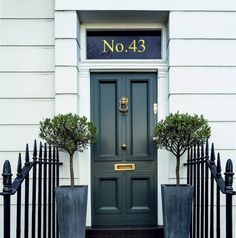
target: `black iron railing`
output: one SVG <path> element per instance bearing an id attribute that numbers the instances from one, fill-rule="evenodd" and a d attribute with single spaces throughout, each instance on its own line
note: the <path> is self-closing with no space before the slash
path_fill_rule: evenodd
<path id="1" fill-rule="evenodd" d="M 233 238 L 233 222 L 236 226 L 236 221 L 233 221 L 232 210 L 233 212 L 232 201 L 233 195 L 236 195 L 236 192 L 234 191 L 232 186 L 233 182 L 233 166 L 232 162 L 229 158 L 226 164 L 224 176 L 222 175 L 221 166 L 220 153 L 217 154 L 217 162 L 215 156 L 214 143 L 212 145 L 209 157 L 208 143 L 205 145 L 199 145 L 192 148 L 188 151 L 188 159 L 186 164 L 187 166 L 187 183 L 194 187 L 193 203 L 192 222 L 190 232 L 190 238 Z M 225 202 L 225 212 L 221 213 L 221 203 L 224 198 Z M 225 218 L 225 222 L 221 221 Z M 223 234 L 224 229 L 225 233 Z"/>
<path id="2" fill-rule="evenodd" d="M 62 164 L 59 160 L 58 150 L 56 148 L 49 146 L 40 144 L 38 153 L 37 148 L 37 144 L 35 140 L 32 160 L 30 160 L 29 149 L 28 144 L 26 146 L 24 167 L 22 169 L 22 162 L 21 155 L 19 153 L 16 177 L 12 183 L 12 175 L 10 161 L 5 161 L 3 169 L 3 190 L 0 194 L 3 196 L 4 216 L 4 225 L 3 238 L 9 238 L 13 237 L 20 238 L 22 237 L 27 238 L 42 238 L 59 238 L 56 214 L 54 188 L 59 185 L 59 165 Z M 11 216 L 14 207 L 11 203 L 11 199 L 13 195 L 16 195 L 16 217 Z M 11 225 L 15 223 L 16 225 L 16 229 L 12 231 Z"/>

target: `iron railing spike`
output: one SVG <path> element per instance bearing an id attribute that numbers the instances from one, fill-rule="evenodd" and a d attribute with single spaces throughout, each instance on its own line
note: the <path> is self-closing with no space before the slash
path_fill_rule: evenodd
<path id="1" fill-rule="evenodd" d="M 42 142 L 40 142 L 39 151 L 39 160 L 42 160 L 42 146 L 43 148 Z"/>
<path id="2" fill-rule="evenodd" d="M 58 163 L 59 161 L 59 150 L 57 146 L 57 150 L 56 148 L 57 152 L 56 156 Z"/>
<path id="3" fill-rule="evenodd" d="M 233 164 L 231 159 L 228 159 L 226 165 L 226 172 L 233 172 Z"/>
<path id="4" fill-rule="evenodd" d="M 29 146 L 30 145 L 26 144 L 25 158 L 25 163 L 28 164 L 29 162 Z"/>
<path id="5" fill-rule="evenodd" d="M 50 143 L 49 145 L 49 156 L 48 157 L 49 161 L 51 161 L 52 155 L 52 147 Z"/>
<path id="6" fill-rule="evenodd" d="M 215 162 L 215 156 L 214 143 L 212 143 L 211 150 L 211 157 L 210 158 L 211 164 L 214 164 Z"/>
<path id="7" fill-rule="evenodd" d="M 17 176 L 20 177 L 21 177 L 22 165 L 22 161 L 21 154 L 20 152 L 18 158 L 17 171 Z"/>
<path id="8" fill-rule="evenodd" d="M 207 139 L 206 143 L 205 152 L 207 158 L 209 155 L 209 143 Z"/>
<path id="9" fill-rule="evenodd" d="M 36 160 L 37 158 L 37 142 L 38 141 L 34 140 L 34 144 L 33 155 L 33 159 Z"/>
<path id="10" fill-rule="evenodd" d="M 232 185 L 233 183 L 233 174 L 234 176 L 233 169 L 233 164 L 231 159 L 228 159 L 226 164 L 225 173 L 225 187 L 226 191 L 232 191 L 233 189 Z"/>
<path id="11" fill-rule="evenodd" d="M 45 142 L 44 147 L 44 161 L 48 160 L 47 159 L 47 144 Z"/>
<path id="12" fill-rule="evenodd" d="M 11 175 L 11 165 L 9 160 L 7 160 L 4 162 L 3 171 L 3 175 L 2 173 L 3 177 L 5 175 Z"/>
<path id="13" fill-rule="evenodd" d="M 2 177 L 3 175 L 3 192 L 11 192 L 12 188 L 11 185 L 12 187 L 12 180 L 11 165 L 9 161 L 10 160 L 6 160 L 4 163 Z"/>
<path id="14" fill-rule="evenodd" d="M 200 158 L 200 144 L 198 142 L 197 147 L 197 156 L 199 160 Z"/>
<path id="15" fill-rule="evenodd" d="M 221 175 L 221 170 L 222 172 L 221 166 L 220 155 L 221 154 L 217 153 L 217 176 L 220 177 Z"/>
<path id="16" fill-rule="evenodd" d="M 57 160 L 56 159 L 56 149 L 54 145 L 53 147 L 53 161 Z"/>
<path id="17" fill-rule="evenodd" d="M 204 158 L 204 143 L 202 143 L 201 146 L 201 156 L 203 160 Z"/>

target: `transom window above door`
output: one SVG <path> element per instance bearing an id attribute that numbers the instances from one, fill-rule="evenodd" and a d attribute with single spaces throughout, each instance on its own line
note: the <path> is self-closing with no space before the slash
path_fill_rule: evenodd
<path id="1" fill-rule="evenodd" d="M 87 47 L 86 54 L 87 52 L 87 59 L 106 59 L 110 60 L 115 59 L 162 59 L 161 50 L 161 30 L 117 30 L 113 31 L 109 30 L 108 31 L 102 30 L 103 31 L 93 30 L 89 30 L 86 37 Z"/>

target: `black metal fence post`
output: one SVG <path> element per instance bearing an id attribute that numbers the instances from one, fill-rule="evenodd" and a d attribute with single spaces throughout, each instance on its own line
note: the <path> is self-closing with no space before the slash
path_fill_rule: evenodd
<path id="1" fill-rule="evenodd" d="M 56 185 L 58 188 L 59 184 L 59 151 L 57 147 L 56 154 L 56 163 L 57 161 L 56 166 Z M 59 238 L 59 232 L 58 219 L 57 219 L 56 220 L 56 238 Z M 57 217 L 57 216 L 56 214 L 56 219 Z"/>
<path id="2" fill-rule="evenodd" d="M 53 147 L 53 159 L 52 178 L 53 176 L 52 183 L 52 212 L 52 238 L 55 238 L 56 236 L 56 215 L 55 198 L 55 193 L 56 177 L 56 149 L 57 148 Z"/>
<path id="3" fill-rule="evenodd" d="M 48 238 L 51 238 L 52 236 L 52 147 L 53 146 L 49 145 L 49 149 L 48 164 L 49 162 L 48 167 L 49 170 L 48 175 Z"/>
<path id="4" fill-rule="evenodd" d="M 31 219 L 32 225 L 32 238 L 35 238 L 36 226 L 36 188 L 36 182 L 37 166 L 37 144 L 35 140 L 34 144 L 33 155 L 33 181 L 32 188 L 32 221 Z"/>
<path id="5" fill-rule="evenodd" d="M 38 237 L 41 238 L 42 231 L 42 157 L 43 149 L 42 142 L 40 142 L 39 151 L 39 157 L 38 164 L 39 162 L 38 169 L 38 229 Z"/>
<path id="6" fill-rule="evenodd" d="M 47 236 L 47 219 L 48 221 L 47 212 L 47 181 L 47 146 L 48 145 L 44 144 L 44 156 L 43 163 L 44 161 L 43 172 L 43 238 L 46 238 Z"/>
<path id="7" fill-rule="evenodd" d="M 28 225 L 29 221 L 29 175 L 27 174 L 25 178 L 25 209 L 24 213 L 25 211 L 24 217 L 25 215 L 24 226 L 24 237 L 27 238 L 28 238 L 29 224 Z M 27 143 L 26 147 L 25 162 L 25 166 L 29 165 L 30 161 L 29 163 L 29 148 Z"/>
<path id="8" fill-rule="evenodd" d="M 202 142 L 201 147 L 201 157 L 200 161 L 201 165 L 201 177 L 200 175 L 201 179 L 201 225 L 200 223 L 201 228 L 201 232 L 200 237 L 204 238 L 204 191 L 205 193 L 204 188 L 204 168 L 205 164 L 204 157 L 204 145 Z"/>
<path id="9" fill-rule="evenodd" d="M 205 233 L 204 231 L 205 238 L 208 238 L 209 225 L 208 221 L 209 221 L 208 217 L 209 211 L 208 213 L 209 196 L 208 197 L 209 189 L 209 171 L 208 167 L 209 155 L 209 145 L 207 140 L 205 150 L 205 181 L 205 196 L 204 200 L 205 204 L 205 210 L 204 214 L 205 218 Z"/>
<path id="10" fill-rule="evenodd" d="M 231 160 L 229 159 L 226 164 L 225 178 L 225 182 L 226 200 L 226 238 L 232 238 L 232 205 L 233 187 L 232 188 L 233 181 L 233 174 L 234 176 L 233 169 L 233 165 Z"/>
<path id="11" fill-rule="evenodd" d="M 197 191 L 196 196 L 197 200 L 196 205 L 196 215 L 197 221 L 196 223 L 197 237 L 200 237 L 200 146 L 198 143 L 197 148 L 197 176 L 196 187 L 197 185 L 196 193 Z"/>
<path id="12" fill-rule="evenodd" d="M 16 237 L 19 238 L 21 237 L 21 186 L 20 184 L 17 194 L 17 208 L 16 225 Z M 18 161 L 17 172 L 17 178 L 21 179 L 22 177 L 22 164 L 21 153 L 19 153 Z"/>
<path id="13" fill-rule="evenodd" d="M 10 202 L 11 198 L 10 197 L 10 193 L 12 189 L 12 179 L 11 166 L 9 160 L 5 161 L 3 169 L 3 193 L 5 193 L 4 196 L 4 238 L 10 238 L 11 235 L 10 230 L 11 232 L 10 223 L 11 225 L 10 218 Z"/>
<path id="14" fill-rule="evenodd" d="M 210 196 L 210 238 L 214 238 L 214 177 L 212 172 L 211 174 L 210 191 L 211 191 Z M 215 156 L 214 145 L 212 142 L 211 155 L 210 160 L 210 164 L 213 166 L 215 166 Z"/>
<path id="15" fill-rule="evenodd" d="M 194 188 L 193 193 L 193 220 L 192 218 L 193 226 L 192 224 L 193 232 L 193 238 L 197 238 L 196 235 L 196 146 L 194 146 L 193 149 L 193 184 Z"/>
<path id="16" fill-rule="evenodd" d="M 221 226 L 220 219 L 221 214 L 220 209 L 220 190 L 219 186 L 217 186 L 216 193 L 216 232 L 217 238 L 221 238 L 221 228 L 220 230 Z M 221 166 L 220 155 L 218 152 L 217 157 L 217 169 L 216 174 L 217 178 L 220 178 L 221 176 Z"/>

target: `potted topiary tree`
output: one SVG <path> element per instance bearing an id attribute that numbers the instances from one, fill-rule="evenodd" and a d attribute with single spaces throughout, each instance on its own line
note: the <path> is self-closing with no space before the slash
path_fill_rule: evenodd
<path id="1" fill-rule="evenodd" d="M 60 238 L 84 238 L 85 236 L 86 217 L 87 199 L 87 185 L 83 186 L 75 186 L 74 181 L 74 174 L 73 161 L 74 153 L 77 151 L 83 152 L 87 148 L 89 144 L 95 142 L 96 132 L 96 128 L 94 124 L 88 121 L 86 117 L 80 117 L 79 115 L 70 113 L 68 114 L 60 114 L 55 116 L 51 119 L 47 118 L 40 122 L 40 131 L 39 136 L 49 144 L 57 147 L 61 151 L 68 153 L 70 165 L 70 180 L 71 186 L 62 186 L 55 188 L 57 207 Z"/>
<path id="2" fill-rule="evenodd" d="M 188 185 L 180 185 L 180 160 L 184 153 L 193 146 L 206 141 L 210 136 L 211 130 L 203 116 L 184 114 L 177 113 L 168 115 L 165 119 L 158 122 L 154 128 L 154 137 L 153 139 L 157 146 L 156 148 L 165 149 L 173 154 L 176 159 L 176 185 L 162 185 L 161 189 L 162 191 L 163 218 L 165 238 L 189 238 L 189 233 L 191 218 L 192 202 L 193 188 Z"/>

